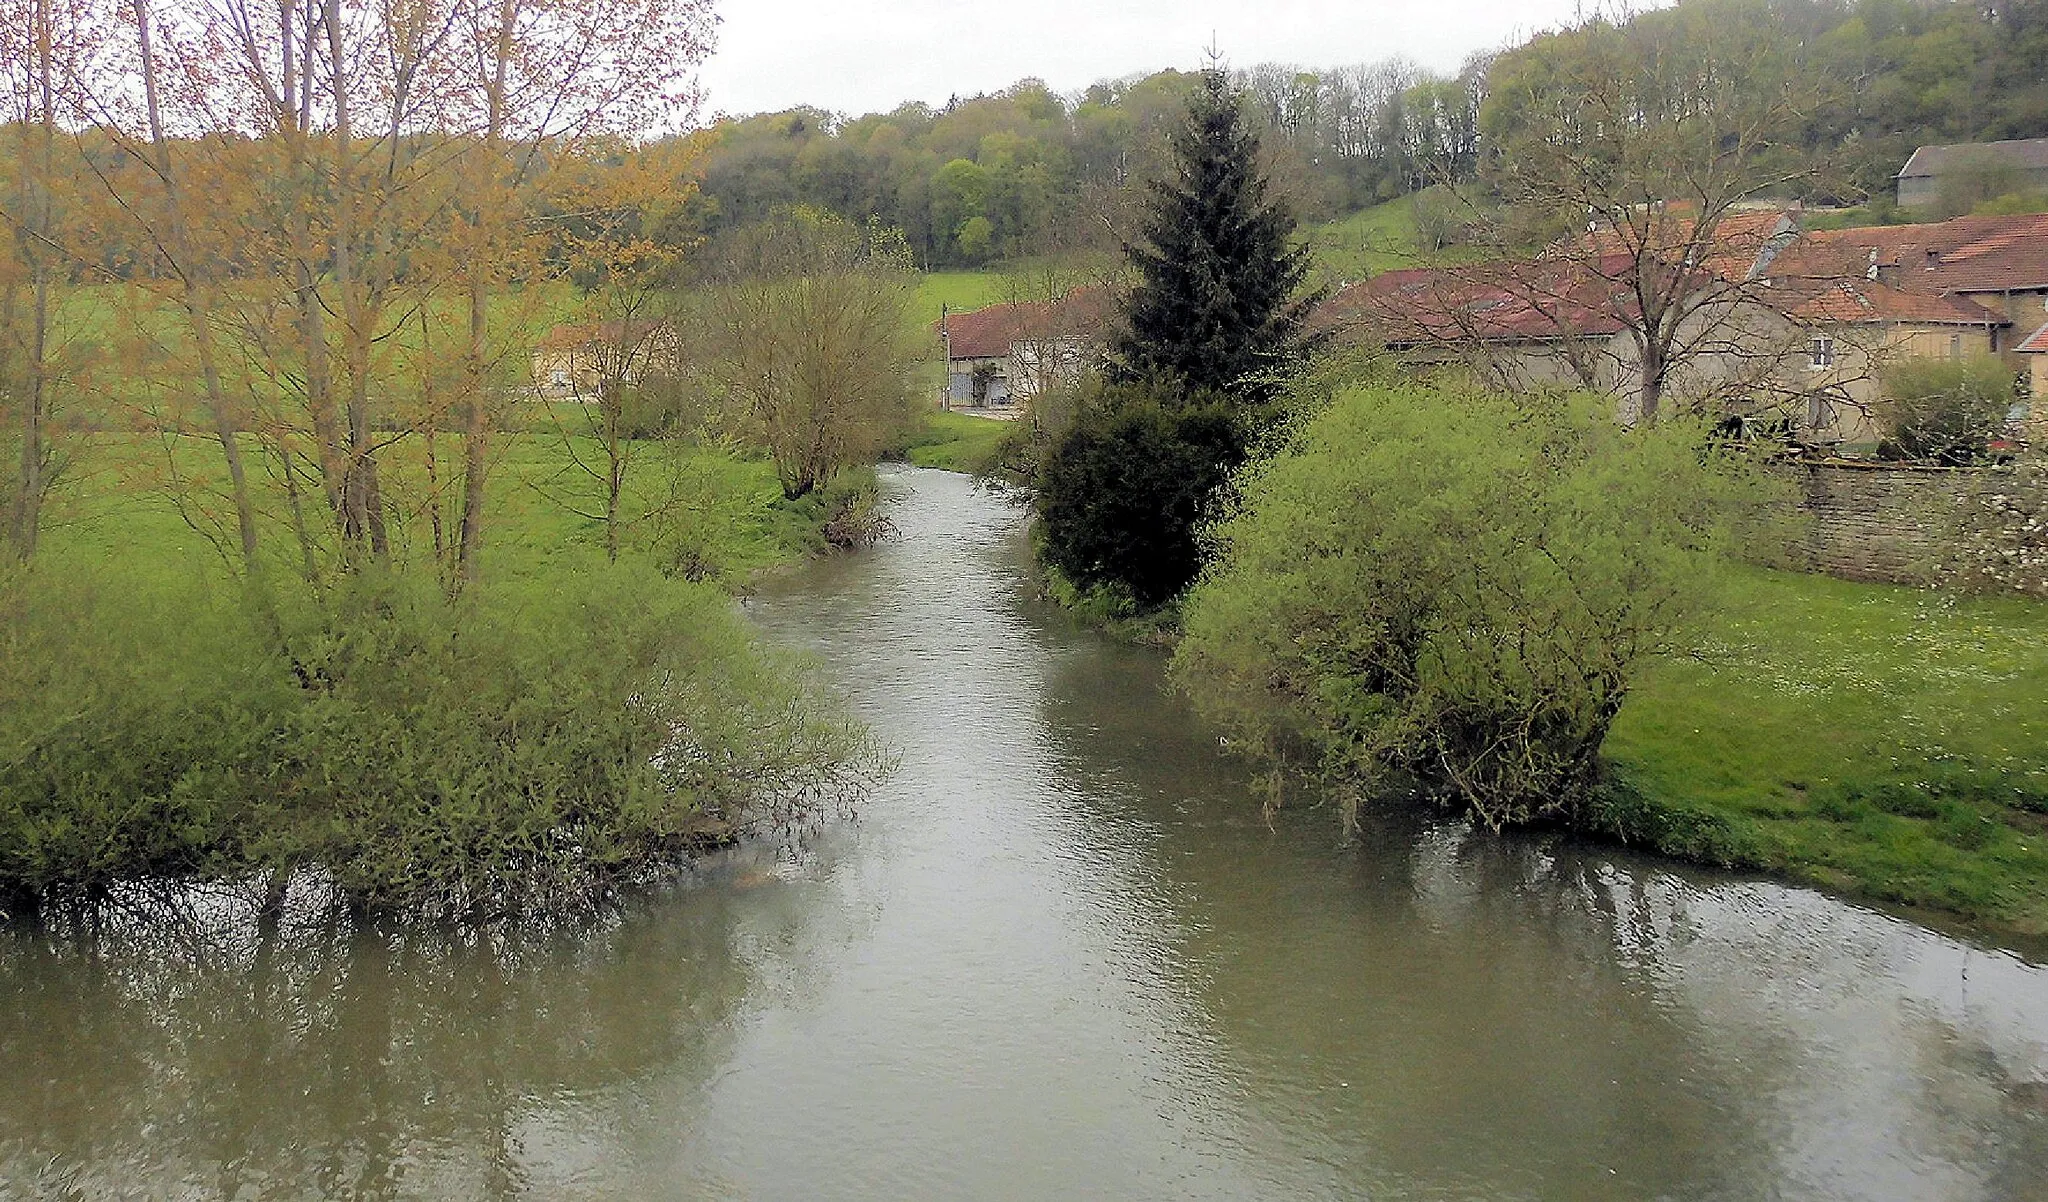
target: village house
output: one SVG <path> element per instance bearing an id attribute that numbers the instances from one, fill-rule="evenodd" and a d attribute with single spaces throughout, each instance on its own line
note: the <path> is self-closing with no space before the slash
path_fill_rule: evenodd
<path id="1" fill-rule="evenodd" d="M 1044 391 L 1074 384 L 1101 353 L 1101 334 L 1109 305 L 1100 289 L 1080 289 L 1056 301 L 1007 302 L 964 313 L 945 312 L 934 328 L 943 345 L 947 371 L 942 406 L 952 408 L 1012 410 Z"/>
<path id="2" fill-rule="evenodd" d="M 1882 384 L 1885 366 L 1903 357 L 1940 358 L 1999 355 L 2018 373 L 2043 357 L 2019 350 L 2012 330 L 2031 333 L 2048 315 L 2048 216 L 1972 217 L 1919 225 L 1801 233 L 1782 215 L 1742 215 L 1725 223 L 1720 249 L 1698 267 L 1698 299 L 1676 338 L 1685 355 L 1667 380 L 1666 395 L 1676 404 L 1708 408 L 1727 419 L 1762 421 L 1804 443 L 1847 455 L 1872 451 L 1883 435 Z M 1519 261 L 1390 272 L 1337 294 L 1326 308 L 1325 323 L 1378 341 L 1415 362 L 1465 364 L 1505 387 L 1579 386 L 1616 395 L 1618 418 L 1631 421 L 1639 371 L 1637 303 L 1627 281 L 1634 259 L 1596 245 L 1591 253 L 1575 251 Z M 2022 405 L 2011 415 L 2025 437 L 2030 413 Z"/>
<path id="3" fill-rule="evenodd" d="M 2027 370 L 2033 407 L 2037 409 L 2048 408 L 2048 322 L 2044 324 L 2016 346 L 2016 351 L 2028 364 Z M 2033 419 L 2037 423 L 2048 417 L 2048 413 L 2043 413 Z"/>
<path id="4" fill-rule="evenodd" d="M 669 322 L 610 320 L 596 323 L 562 324 L 551 328 L 540 340 L 531 355 L 531 377 L 535 391 L 545 399 L 585 399 L 596 395 L 609 383 L 637 384 L 650 373 L 673 372 L 680 364 L 680 337 Z"/>
<path id="5" fill-rule="evenodd" d="M 2016 191 L 2048 192 L 2048 138 L 1918 147 L 1897 175 L 1897 203 L 1901 208 L 1920 209 L 1932 207 L 1942 199 L 1944 181 L 1959 172 L 1992 170 L 2007 174 Z"/>

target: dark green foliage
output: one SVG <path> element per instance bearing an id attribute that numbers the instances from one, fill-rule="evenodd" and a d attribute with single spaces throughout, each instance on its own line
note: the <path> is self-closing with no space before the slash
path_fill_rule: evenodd
<path id="1" fill-rule="evenodd" d="M 1052 448 L 1040 475 L 1037 498 L 1042 558 L 1078 587 L 1119 591 L 1140 607 L 1151 608 L 1169 601 L 1193 580 L 1201 563 L 1197 532 L 1210 499 L 1244 457 L 1243 431 L 1232 406 L 1226 401 L 1170 405 L 1140 389 L 1109 389 Z"/>
<path id="2" fill-rule="evenodd" d="M 341 581 L 327 596 L 282 606 L 170 587 L 148 590 L 18 577 L 6 583 L 0 660 L 0 891 L 18 896 L 88 895 L 136 879 L 209 879 L 233 884 L 312 875 L 346 901 L 371 908 L 470 917 L 583 904 L 679 859 L 696 845 L 766 825 L 802 821 L 872 762 L 859 735 L 825 711 L 736 622 L 723 593 L 637 570 L 598 568 L 452 605 L 429 580 L 367 573 Z"/>
<path id="3" fill-rule="evenodd" d="M 1259 139 L 1244 111 L 1243 100 L 1219 70 L 1205 72 L 1190 101 L 1187 121 L 1173 136 L 1174 176 L 1154 182 L 1142 243 L 1128 252 L 1141 277 L 1125 306 L 1125 325 L 1113 342 L 1111 375 L 1125 382 L 1143 381 L 1189 394 L 1217 392 L 1257 404 L 1272 401 L 1306 358 L 1305 322 L 1319 296 L 1302 290 L 1309 267 L 1309 249 L 1291 243 L 1295 221 L 1285 205 L 1272 198 L 1259 168 Z"/>
<path id="4" fill-rule="evenodd" d="M 1302 292 L 1308 251 L 1289 244 L 1294 222 L 1284 206 L 1270 200 L 1258 167 L 1259 141 L 1242 112 L 1242 98 L 1213 70 L 1193 93 L 1186 121 L 1173 140 L 1174 176 L 1154 185 L 1143 245 L 1129 251 L 1141 279 L 1125 305 L 1124 326 L 1114 340 L 1108 386 L 1083 399 L 1080 415 L 1045 452 L 1037 481 L 1042 557 L 1077 587 L 1112 591 L 1147 609 L 1163 605 L 1193 581 L 1202 563 L 1198 530 L 1210 501 L 1275 415 L 1277 397 L 1306 363 L 1312 346 L 1303 329 L 1316 295 Z"/>

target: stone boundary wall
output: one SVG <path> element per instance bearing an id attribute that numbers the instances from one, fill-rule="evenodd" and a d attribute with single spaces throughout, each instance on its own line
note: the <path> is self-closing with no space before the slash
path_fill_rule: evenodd
<path id="1" fill-rule="evenodd" d="M 1957 508 L 1987 469 L 1838 461 L 1784 463 L 1771 469 L 1794 482 L 1797 505 L 1809 525 L 1792 550 L 1789 567 L 1850 579 L 1920 585 L 1934 584 Z"/>

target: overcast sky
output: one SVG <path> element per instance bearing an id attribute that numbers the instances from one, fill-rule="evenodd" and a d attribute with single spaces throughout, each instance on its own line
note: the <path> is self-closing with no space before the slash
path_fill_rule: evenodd
<path id="1" fill-rule="evenodd" d="M 1073 92 L 1097 80 L 1168 68 L 1198 67 L 1212 34 L 1233 68 L 1271 62 L 1331 67 L 1403 55 L 1433 69 L 1452 70 L 1471 51 L 1494 47 L 1569 19 L 1584 0 L 1263 0 L 985 0 L 981 3 L 911 2 L 907 0 L 720 0 L 719 47 L 702 72 L 709 113 L 747 114 L 808 104 L 851 115 L 892 109 L 907 99 L 942 105 L 949 97 L 996 91 L 1024 77 L 1043 78 L 1055 91 Z"/>

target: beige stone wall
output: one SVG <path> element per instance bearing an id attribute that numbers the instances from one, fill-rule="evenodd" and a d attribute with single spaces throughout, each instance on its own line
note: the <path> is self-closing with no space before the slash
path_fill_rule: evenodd
<path id="1" fill-rule="evenodd" d="M 1805 527 L 1788 566 L 1850 579 L 1912 584 L 1932 584 L 1958 508 L 1981 469 L 1847 463 L 1805 463 L 1777 468 L 1793 485 Z"/>

